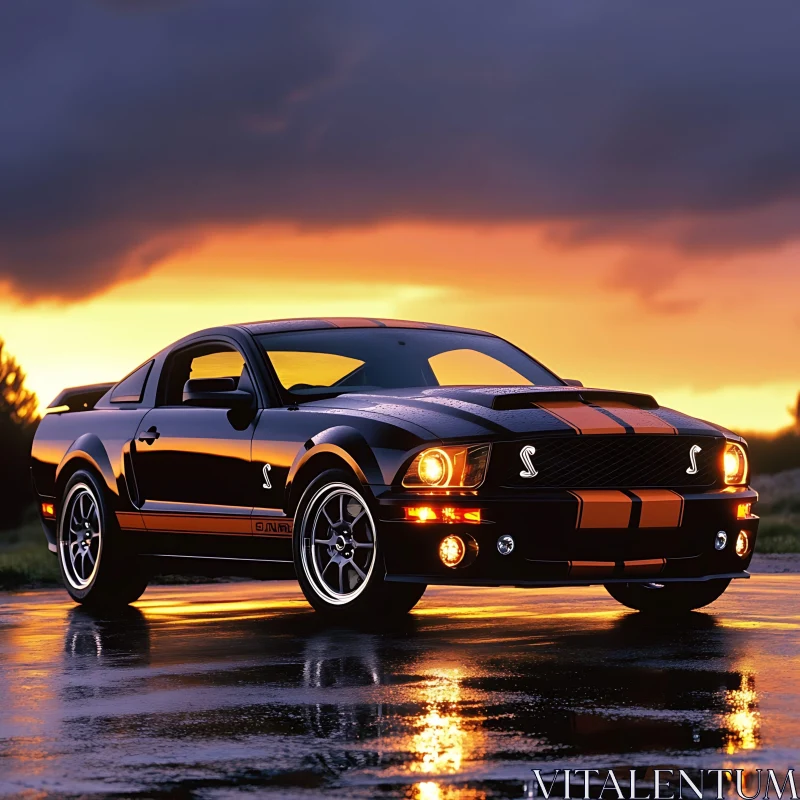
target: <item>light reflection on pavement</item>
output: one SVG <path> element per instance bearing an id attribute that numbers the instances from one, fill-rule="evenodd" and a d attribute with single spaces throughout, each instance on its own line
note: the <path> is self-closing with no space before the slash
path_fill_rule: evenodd
<path id="1" fill-rule="evenodd" d="M 697 613 L 680 623 L 652 623 L 616 605 L 600 588 L 572 590 L 429 589 L 414 615 L 387 629 L 330 627 L 310 611 L 293 582 L 249 582 L 150 589 L 139 604 L 116 618 L 102 618 L 75 607 L 58 591 L 0 596 L 0 794 L 30 797 L 77 795 L 222 798 L 243 793 L 287 797 L 405 797 L 429 800 L 527 796 L 533 767 L 774 767 L 798 766 L 800 578 L 790 575 L 761 575 L 735 585 L 706 613 Z"/>

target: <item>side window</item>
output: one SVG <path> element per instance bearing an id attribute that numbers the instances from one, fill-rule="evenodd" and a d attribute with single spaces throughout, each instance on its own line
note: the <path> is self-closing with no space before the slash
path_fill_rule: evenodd
<path id="1" fill-rule="evenodd" d="M 241 377 L 246 371 L 244 359 L 238 351 L 224 344 L 214 343 L 184 349 L 171 356 L 166 372 L 166 383 L 163 388 L 162 405 L 182 405 L 184 386 L 189 379 L 198 379 L 229 378 L 234 380 L 234 385 L 238 387 Z"/>
<path id="2" fill-rule="evenodd" d="M 239 352 L 234 350 L 226 350 L 195 356 L 190 362 L 189 379 L 232 378 L 238 380 L 242 373 L 244 362 L 243 358 Z"/>
<path id="3" fill-rule="evenodd" d="M 509 366 L 483 353 L 468 349 L 458 349 L 440 353 L 428 359 L 439 386 L 471 385 L 477 383 L 484 385 L 532 385 L 530 381 Z"/>
<path id="4" fill-rule="evenodd" d="M 110 399 L 111 403 L 136 402 L 141 402 L 146 384 L 147 379 L 154 362 L 152 360 L 137 369 L 117 384 L 112 391 Z"/>

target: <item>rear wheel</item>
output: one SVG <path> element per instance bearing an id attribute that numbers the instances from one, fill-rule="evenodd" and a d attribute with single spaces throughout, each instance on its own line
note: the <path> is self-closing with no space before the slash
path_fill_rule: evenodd
<path id="1" fill-rule="evenodd" d="M 322 473 L 306 488 L 297 510 L 294 537 L 294 559 L 299 582 L 307 601 L 318 611 L 334 617 L 353 619 L 369 619 L 402 615 L 411 610 L 422 596 L 426 588 L 424 584 L 389 583 L 384 580 L 384 568 L 373 514 L 361 488 L 349 472 L 333 469 Z"/>
<path id="2" fill-rule="evenodd" d="M 104 488 L 92 472 L 79 470 L 69 479 L 64 490 L 57 530 L 57 553 L 62 580 L 72 599 L 79 603 L 96 608 L 109 609 L 126 605 L 139 598 L 147 587 L 147 577 L 135 558 L 126 552 L 122 535 L 106 502 Z"/>
<path id="3" fill-rule="evenodd" d="M 606 584 L 605 587 L 609 594 L 622 605 L 649 614 L 661 616 L 676 616 L 709 605 L 722 595 L 730 583 L 730 578 L 698 582 L 674 583 L 660 584 L 656 583 L 642 584 L 624 583 Z"/>

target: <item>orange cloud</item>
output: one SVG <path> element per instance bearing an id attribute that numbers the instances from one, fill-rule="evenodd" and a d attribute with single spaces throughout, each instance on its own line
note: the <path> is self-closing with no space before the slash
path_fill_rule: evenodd
<path id="1" fill-rule="evenodd" d="M 636 286 L 624 280 L 625 259 L 648 258 L 624 243 L 576 246 L 556 245 L 533 226 L 444 226 L 397 224 L 365 229 L 302 231 L 287 227 L 208 231 L 201 246 L 171 259 L 148 274 L 88 300 L 67 305 L 52 302 L 23 306 L 0 300 L 0 330 L 27 370 L 32 386 L 46 403 L 64 386 L 118 378 L 143 359 L 189 331 L 216 324 L 257 319 L 308 315 L 393 317 L 429 320 L 489 329 L 515 342 L 564 376 L 578 378 L 588 384 L 651 392 L 664 402 L 741 429 L 775 429 L 790 422 L 786 409 L 800 385 L 800 371 L 792 331 L 796 331 L 798 278 L 789 269 L 799 252 L 788 250 L 775 254 L 768 270 L 753 256 L 724 259 L 701 271 L 684 260 L 657 301 L 683 303 L 683 307 L 659 308 Z"/>

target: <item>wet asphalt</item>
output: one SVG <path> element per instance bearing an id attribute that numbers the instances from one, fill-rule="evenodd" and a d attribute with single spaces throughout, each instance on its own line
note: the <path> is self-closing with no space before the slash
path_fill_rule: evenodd
<path id="1" fill-rule="evenodd" d="M 653 623 L 621 608 L 600 588 L 566 590 L 430 589 L 412 616 L 389 629 L 330 627 L 309 609 L 295 584 L 254 582 L 151 588 L 127 614 L 105 620 L 72 605 L 61 590 L 0 596 L 0 796 L 107 796 L 160 798 L 293 797 L 406 797 L 427 800 L 532 797 L 531 769 L 559 767 L 799 767 L 800 657 L 800 575 L 761 575 L 735 584 L 705 613 L 696 613 L 679 623 Z"/>

